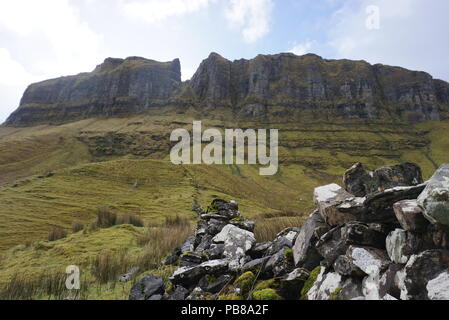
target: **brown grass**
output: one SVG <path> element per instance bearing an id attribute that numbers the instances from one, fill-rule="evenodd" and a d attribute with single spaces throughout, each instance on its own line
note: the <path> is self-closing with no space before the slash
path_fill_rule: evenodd
<path id="1" fill-rule="evenodd" d="M 78 221 L 76 221 L 72 223 L 72 232 L 75 233 L 76 233 L 84 229 L 84 225 L 80 222 Z"/>
<path id="2" fill-rule="evenodd" d="M 138 245 L 144 247 L 139 259 L 139 265 L 143 268 L 154 268 L 159 266 L 162 260 L 176 248 L 181 246 L 184 240 L 193 234 L 192 226 L 187 219 L 177 216 L 173 218 L 166 218 L 164 225 L 156 228 L 150 228 L 143 234 L 138 237 L 137 240 Z"/>
<path id="3" fill-rule="evenodd" d="M 54 227 L 50 232 L 47 237 L 48 241 L 56 241 L 64 238 L 67 237 L 67 232 L 63 229 L 59 227 Z"/>
<path id="4" fill-rule="evenodd" d="M 143 227 L 144 225 L 144 223 L 142 219 L 132 214 L 124 214 L 126 215 L 121 215 L 117 217 L 116 224 L 119 225 L 128 224 L 132 225 L 136 227 Z"/>
<path id="5" fill-rule="evenodd" d="M 108 228 L 113 226 L 116 225 L 117 220 L 117 216 L 115 213 L 111 212 L 109 208 L 105 207 L 101 207 L 100 209 L 99 207 L 96 213 L 97 214 L 96 225 L 99 228 Z"/>
<path id="6" fill-rule="evenodd" d="M 289 216 L 285 216 L 276 218 L 267 219 L 263 217 L 258 217 L 254 219 L 256 223 L 255 234 L 256 240 L 259 242 L 265 242 L 274 240 L 275 236 L 281 231 L 287 228 L 294 227 L 298 227 L 302 225 L 306 217 L 298 215 L 294 216 Z"/>
<path id="7" fill-rule="evenodd" d="M 91 271 L 94 276 L 98 279 L 100 283 L 107 283 L 110 281 L 117 281 L 118 277 L 123 274 L 127 272 L 132 266 L 133 268 L 133 263 L 128 254 L 124 251 L 118 253 L 108 252 L 104 253 L 98 256 L 92 261 L 91 266 Z"/>

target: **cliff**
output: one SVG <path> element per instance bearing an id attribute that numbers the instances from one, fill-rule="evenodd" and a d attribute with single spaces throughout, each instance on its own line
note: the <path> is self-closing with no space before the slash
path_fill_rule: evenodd
<path id="1" fill-rule="evenodd" d="M 296 121 L 315 119 L 333 120 L 337 118 L 348 119 L 382 119 L 392 121 L 418 122 L 429 120 L 443 120 L 449 117 L 449 83 L 434 79 L 428 73 L 381 65 L 372 65 L 364 61 L 338 60 L 327 60 L 313 54 L 298 56 L 292 54 L 260 55 L 250 60 L 230 61 L 213 52 L 208 58 L 203 61 L 190 81 L 181 83 L 180 60 L 165 63 L 134 57 L 124 59 L 107 59 L 92 72 L 50 80 L 31 85 L 26 91 L 17 110 L 5 121 L 8 126 L 27 126 L 43 123 L 57 123 L 97 116 L 110 116 L 139 113 L 154 107 L 173 106 L 181 110 L 191 106 L 204 110 L 212 108 L 227 108 L 236 118 L 274 117 Z"/>
<path id="2" fill-rule="evenodd" d="M 50 80 L 30 85 L 25 92 L 18 108 L 6 121 L 6 125 L 13 126 L 25 126 L 42 123 L 56 123 L 65 122 L 97 116 L 111 116 L 141 112 L 147 108 L 166 104 L 176 88 L 180 85 L 181 81 L 180 63 L 178 59 L 164 63 L 137 57 L 131 57 L 126 59 L 118 59 L 108 58 L 92 72 Z"/>

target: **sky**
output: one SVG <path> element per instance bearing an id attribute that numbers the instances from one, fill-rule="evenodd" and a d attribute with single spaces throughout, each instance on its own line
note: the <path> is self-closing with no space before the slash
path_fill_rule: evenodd
<path id="1" fill-rule="evenodd" d="M 449 1 L 443 0 L 191 0 L 0 0 L 0 124 L 18 107 L 22 94 L 29 84 L 56 77 L 91 71 L 107 57 L 125 58 L 129 56 L 140 56 L 160 61 L 169 61 L 180 57 L 183 80 L 189 79 L 202 61 L 212 52 L 216 52 L 229 59 L 252 58 L 259 54 L 273 54 L 283 52 L 291 52 L 300 55 L 312 52 L 328 59 L 345 58 L 400 66 L 414 70 L 426 71 L 437 78 L 449 81 L 449 16 Z"/>

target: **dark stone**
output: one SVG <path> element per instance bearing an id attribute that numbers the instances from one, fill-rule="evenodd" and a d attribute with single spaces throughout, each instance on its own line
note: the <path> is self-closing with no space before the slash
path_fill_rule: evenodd
<path id="1" fill-rule="evenodd" d="M 185 300 L 188 295 L 189 295 L 189 291 L 185 288 L 181 286 L 176 286 L 176 287 L 173 292 L 169 297 L 168 300 L 174 300 L 176 301 Z"/>
<path id="2" fill-rule="evenodd" d="M 296 267 L 303 268 L 311 271 L 320 264 L 320 262 L 323 258 L 318 252 L 315 245 L 321 235 L 330 229 L 326 224 L 318 211 L 314 211 L 305 222 L 300 231 L 295 241 L 293 248 L 293 256 Z"/>
<path id="3" fill-rule="evenodd" d="M 203 256 L 199 254 L 195 253 L 187 253 L 185 254 L 181 255 L 179 265 L 182 267 L 192 267 L 201 264 L 205 260 Z"/>
<path id="4" fill-rule="evenodd" d="M 285 276 L 280 280 L 280 288 L 279 292 L 281 296 L 288 300 L 298 300 L 300 296 L 301 289 L 302 289 L 305 282 L 309 277 L 310 274 L 308 270 L 301 268 L 297 268 Z"/>
<path id="5" fill-rule="evenodd" d="M 364 168 L 362 163 L 357 163 L 345 172 L 343 179 L 343 184 L 347 192 L 351 193 L 357 197 L 364 197 L 368 194 L 377 191 L 372 174 Z"/>
<path id="6" fill-rule="evenodd" d="M 424 217 L 423 212 L 420 206 L 418 205 L 417 200 L 404 200 L 398 202 L 393 205 L 393 209 L 398 220 L 402 228 L 407 231 L 421 232 L 425 232 L 430 222 Z"/>
<path id="7" fill-rule="evenodd" d="M 165 289 L 165 285 L 162 278 L 157 278 L 150 274 L 146 276 L 141 280 L 133 285 L 131 290 L 129 300 L 146 300 L 154 295 L 163 294 Z"/>
<path id="8" fill-rule="evenodd" d="M 218 293 L 228 284 L 231 282 L 232 278 L 232 276 L 228 275 L 221 275 L 221 276 L 207 286 L 205 289 L 206 292 L 209 292 L 213 294 Z"/>
<path id="9" fill-rule="evenodd" d="M 194 251 L 195 245 L 196 237 L 192 236 L 188 238 L 187 238 L 183 244 L 181 248 L 181 252 L 189 252 Z"/>
<path id="10" fill-rule="evenodd" d="M 249 255 L 254 259 L 262 258 L 262 257 L 266 255 L 267 250 L 271 247 L 272 243 L 270 242 L 265 242 L 263 243 L 256 243 L 253 248 L 249 251 Z"/>

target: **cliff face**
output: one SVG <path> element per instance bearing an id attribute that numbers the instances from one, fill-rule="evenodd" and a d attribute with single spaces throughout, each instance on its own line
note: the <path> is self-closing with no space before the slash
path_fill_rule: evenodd
<path id="1" fill-rule="evenodd" d="M 190 105 L 197 107 L 213 108 L 222 107 L 231 109 L 237 117 L 258 117 L 272 115 L 287 119 L 321 118 L 331 120 L 336 118 L 353 119 L 384 119 L 414 122 L 446 119 L 449 115 L 449 84 L 440 80 L 434 80 L 428 73 L 412 71 L 397 67 L 370 64 L 364 61 L 336 60 L 327 60 L 312 54 L 297 56 L 293 54 L 260 55 L 251 60 L 242 59 L 232 62 L 213 52 L 201 65 L 191 80 L 181 84 L 180 60 L 164 63 L 135 57 L 124 59 L 107 59 L 92 72 L 33 84 L 26 90 L 19 108 L 7 119 L 6 125 L 26 126 L 40 123 L 61 122 L 96 116 L 108 116 L 141 112 L 155 106 L 173 105 L 180 108 Z"/>
<path id="2" fill-rule="evenodd" d="M 6 125 L 29 125 L 38 123 L 63 122 L 97 116 L 110 116 L 131 113 L 135 113 L 156 105 L 164 105 L 181 82 L 180 63 L 178 59 L 171 62 L 163 63 L 136 57 L 131 57 L 126 59 L 118 59 L 108 58 L 92 72 L 45 81 L 31 85 L 25 92 L 18 109 L 6 121 Z"/>
<path id="3" fill-rule="evenodd" d="M 433 79 L 428 73 L 411 71 L 402 68 L 379 65 L 371 65 L 363 61 L 337 60 L 326 60 L 312 54 L 297 56 L 292 54 L 260 55 L 252 60 L 238 60 L 231 63 L 213 52 L 201 65 L 191 81 L 191 85 L 202 103 L 209 105 L 218 104 L 228 104 L 239 107 L 239 112 L 244 115 L 256 115 L 263 112 L 266 108 L 275 106 L 314 111 L 319 110 L 338 117 L 349 118 L 374 118 L 390 116 L 401 118 L 408 121 L 441 120 L 440 106 L 447 110 L 449 86 L 446 82 Z"/>

